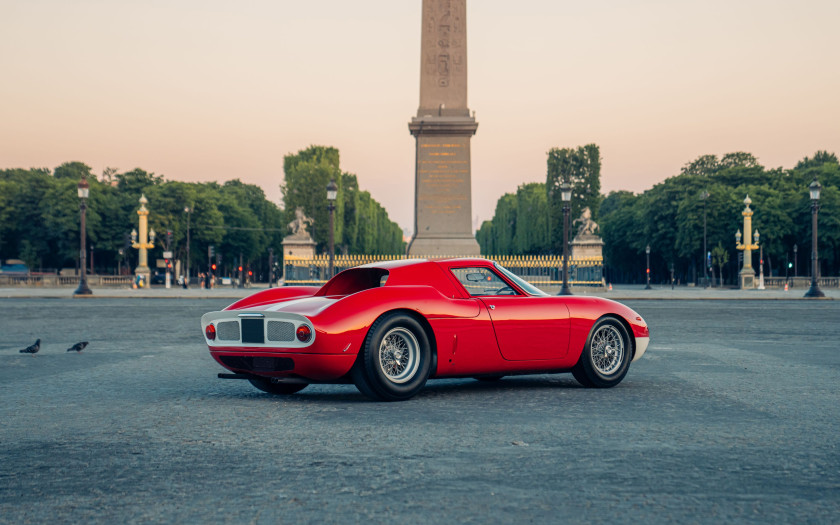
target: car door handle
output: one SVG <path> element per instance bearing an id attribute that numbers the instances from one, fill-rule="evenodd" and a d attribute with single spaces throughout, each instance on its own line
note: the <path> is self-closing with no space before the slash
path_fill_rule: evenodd
<path id="1" fill-rule="evenodd" d="M 495 308 L 495 306 L 493 305 L 488 305 L 489 309 L 494 310 Z"/>

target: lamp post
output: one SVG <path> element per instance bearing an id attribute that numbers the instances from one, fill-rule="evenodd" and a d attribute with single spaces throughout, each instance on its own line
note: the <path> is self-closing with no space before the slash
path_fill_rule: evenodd
<path id="1" fill-rule="evenodd" d="M 812 231 L 811 272 L 811 285 L 804 297 L 812 298 L 825 297 L 824 293 L 819 289 L 818 282 L 819 273 L 818 256 L 818 219 L 819 201 L 821 186 L 815 177 L 809 187 L 810 195 L 812 203 L 811 209 L 812 213 Z"/>
<path id="2" fill-rule="evenodd" d="M 273 288 L 274 278 L 274 252 L 273 248 L 269 248 L 269 253 L 268 274 L 269 288 Z"/>
<path id="3" fill-rule="evenodd" d="M 189 288 L 190 272 L 190 222 L 192 209 L 189 207 L 185 207 L 184 210 L 187 215 L 187 226 L 186 249 L 186 256 L 185 273 L 184 288 Z"/>
<path id="4" fill-rule="evenodd" d="M 86 278 L 86 201 L 89 196 L 89 184 L 86 179 L 86 176 L 83 175 L 77 187 L 78 196 L 80 199 L 80 279 L 78 287 L 74 292 L 74 295 L 91 295 L 93 292 L 88 286 Z"/>
<path id="5" fill-rule="evenodd" d="M 793 250 L 794 254 L 794 277 L 796 278 L 798 275 L 798 245 L 794 244 Z"/>
<path id="6" fill-rule="evenodd" d="M 645 250 L 646 254 L 646 283 L 645 290 L 651 290 L 650 281 L 650 253 L 651 249 L 648 243 Z"/>
<path id="7" fill-rule="evenodd" d="M 707 239 L 707 222 L 706 203 L 707 199 L 710 195 L 705 189 L 701 194 L 701 198 L 703 202 L 703 215 L 704 219 L 703 242 L 703 254 L 702 252 L 704 271 L 704 288 L 709 288 L 708 273 Z"/>
<path id="8" fill-rule="evenodd" d="M 138 259 L 138 265 L 135 270 L 136 275 L 145 281 L 145 285 L 150 285 L 150 270 L 148 266 L 148 249 L 154 248 L 155 233 L 153 229 L 147 232 L 148 228 L 148 218 L 149 212 L 145 205 L 148 201 L 143 194 L 139 200 L 141 205 L 137 212 L 139 219 L 139 240 L 137 230 L 133 229 L 131 234 L 132 240 L 132 247 L 138 250 L 139 254 Z"/>
<path id="9" fill-rule="evenodd" d="M 752 243 L 752 238 L 753 232 L 751 224 L 751 219 L 753 212 L 750 207 L 751 201 L 748 194 L 744 200 L 745 208 L 742 212 L 744 233 L 743 235 L 744 243 L 741 243 L 742 234 L 739 229 L 735 234 L 736 240 L 736 249 L 743 251 L 743 263 L 741 271 L 739 273 L 739 283 L 741 289 L 751 289 L 754 287 L 755 273 L 752 266 L 751 260 L 751 251 L 759 248 L 758 244 L 759 234 L 755 230 L 755 244 Z"/>
<path id="10" fill-rule="evenodd" d="M 759 281 L 758 290 L 765 290 L 764 282 L 763 265 L 763 244 L 760 247 L 760 258 L 759 277 Z M 756 243 L 758 243 L 759 235 L 758 231 L 756 229 Z"/>
<path id="11" fill-rule="evenodd" d="M 561 197 L 563 204 L 563 283 L 559 295 L 572 295 L 568 282 L 568 265 L 569 255 L 568 251 L 569 243 L 569 224 L 570 204 L 572 192 L 572 186 L 567 180 L 560 185 Z"/>
<path id="12" fill-rule="evenodd" d="M 674 290 L 675 283 L 675 279 L 674 275 L 675 271 L 674 263 L 672 262 L 671 261 L 670 267 L 671 287 L 672 290 Z"/>
<path id="13" fill-rule="evenodd" d="M 327 196 L 328 204 L 327 208 L 329 212 L 329 272 L 327 278 L 330 279 L 334 276 L 334 220 L 335 202 L 337 198 L 337 192 L 338 188 L 334 180 L 331 180 L 327 187 Z"/>

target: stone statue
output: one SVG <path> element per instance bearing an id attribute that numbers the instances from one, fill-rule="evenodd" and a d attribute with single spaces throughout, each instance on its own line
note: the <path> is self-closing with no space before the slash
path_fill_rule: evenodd
<path id="1" fill-rule="evenodd" d="M 576 224 L 580 223 L 580 226 L 578 227 L 577 236 L 595 235 L 599 228 L 598 224 L 592 220 L 591 215 L 592 217 L 591 211 L 589 207 L 585 207 L 582 212 L 581 216 L 573 222 Z"/>
<path id="2" fill-rule="evenodd" d="M 291 222 L 288 225 L 292 235 L 300 237 L 310 237 L 306 229 L 307 224 L 312 225 L 314 220 L 305 216 L 301 207 L 297 207 L 295 211 L 295 219 Z"/>

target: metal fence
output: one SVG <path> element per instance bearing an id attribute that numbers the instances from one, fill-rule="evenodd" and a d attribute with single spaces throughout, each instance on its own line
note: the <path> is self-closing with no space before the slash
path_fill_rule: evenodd
<path id="1" fill-rule="evenodd" d="M 562 256 L 483 256 L 488 259 L 496 262 L 535 286 L 542 287 L 562 286 Z M 321 285 L 327 281 L 329 269 L 329 255 L 319 255 L 312 258 L 304 258 L 284 257 L 284 282 L 288 285 Z M 579 287 L 603 287 L 603 259 L 599 257 L 569 258 L 569 285 Z M 371 263 L 412 258 L 426 258 L 392 255 L 341 255 L 334 258 L 334 272 L 337 273 L 346 269 Z"/>
<path id="2" fill-rule="evenodd" d="M 764 282 L 765 288 L 784 288 L 786 283 L 790 288 L 806 289 L 811 286 L 811 277 L 765 277 Z M 840 277 L 821 277 L 817 279 L 819 288 L 836 288 L 840 287 Z M 756 287 L 758 284 L 758 279 L 755 279 Z"/>
<path id="3" fill-rule="evenodd" d="M 35 287 L 70 287 L 79 285 L 79 276 L 73 276 L 18 274 L 0 274 L 0 287 L 34 286 Z M 135 276 L 92 275 L 88 275 L 86 279 L 89 286 L 99 286 L 130 287 Z"/>

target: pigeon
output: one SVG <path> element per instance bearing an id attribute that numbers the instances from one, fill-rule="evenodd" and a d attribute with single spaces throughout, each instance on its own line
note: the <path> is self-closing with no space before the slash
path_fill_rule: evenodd
<path id="1" fill-rule="evenodd" d="M 40 349 L 40 344 L 41 340 L 37 339 L 35 343 L 31 345 L 26 348 L 19 351 L 21 353 L 26 353 L 33 354 L 37 353 Z"/>
<path id="2" fill-rule="evenodd" d="M 82 342 L 79 342 L 75 344 L 71 347 L 67 349 L 67 352 L 74 351 L 78 352 L 79 354 L 88 344 L 87 340 Z"/>

